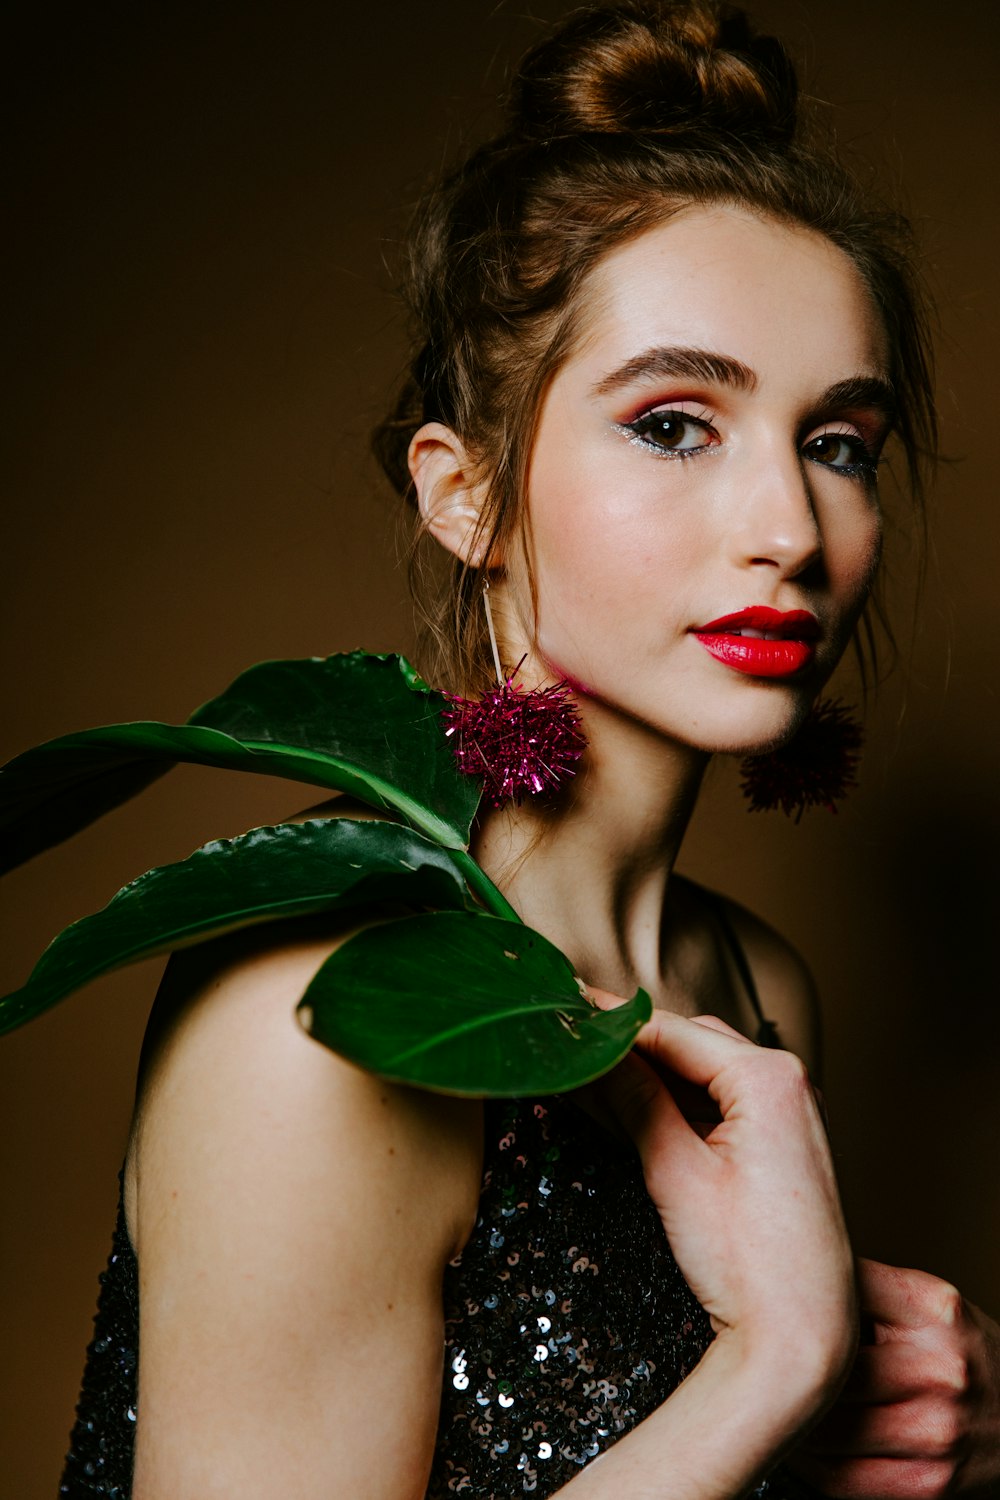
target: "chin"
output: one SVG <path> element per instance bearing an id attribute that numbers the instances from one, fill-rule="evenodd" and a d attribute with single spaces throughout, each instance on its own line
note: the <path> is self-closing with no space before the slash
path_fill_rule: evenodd
<path id="1" fill-rule="evenodd" d="M 820 689 L 814 686 L 807 694 L 800 692 L 791 697 L 785 690 L 779 697 L 771 694 L 771 702 L 754 706 L 754 711 L 749 712 L 745 703 L 714 728 L 708 722 L 708 715 L 700 722 L 698 734 L 689 741 L 693 747 L 715 754 L 726 754 L 739 756 L 765 754 L 780 748 L 793 738 L 807 717 Z"/>
<path id="2" fill-rule="evenodd" d="M 636 672 L 633 691 L 623 691 L 621 680 L 607 684 L 601 671 L 576 670 L 551 655 L 542 658 L 553 680 L 566 680 L 574 691 L 589 738 L 600 737 L 602 722 L 631 723 L 649 734 L 704 755 L 727 754 L 740 756 L 766 753 L 788 743 L 806 719 L 829 673 L 812 670 L 798 681 L 755 678 L 727 674 L 726 678 L 685 675 L 680 681 L 675 673 L 652 674 L 645 680 Z"/>

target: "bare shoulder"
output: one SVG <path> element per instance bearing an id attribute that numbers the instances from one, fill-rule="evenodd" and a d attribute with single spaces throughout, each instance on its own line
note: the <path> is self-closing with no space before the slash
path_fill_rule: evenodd
<path id="1" fill-rule="evenodd" d="M 481 1164 L 481 1113 L 475 1104 L 390 1085 L 346 1063 L 308 1037 L 295 1021 L 295 1007 L 314 972 L 350 930 L 319 922 L 254 936 L 239 934 L 174 957 L 161 992 L 129 1153 L 126 1204 L 139 1263 L 142 1322 L 136 1497 L 210 1492 L 225 1474 L 222 1494 L 322 1493 L 421 1494 L 419 1472 L 432 1453 L 441 1369 L 440 1275 L 469 1232 L 476 1212 Z M 368 1396 L 393 1364 L 393 1412 L 381 1418 Z"/>
<path id="2" fill-rule="evenodd" d="M 728 925 L 748 964 L 764 1015 L 776 1025 L 780 1045 L 802 1057 L 816 1080 L 820 1064 L 821 1033 L 818 997 L 810 970 L 795 947 L 773 927 L 739 903 L 676 873 L 670 882 L 683 903 L 680 908 L 685 925 L 695 934 L 697 952 L 713 952 L 720 957 L 712 962 L 711 974 L 717 971 L 719 959 L 730 972 L 730 984 L 737 1006 L 729 1020 L 752 1035 L 754 1020 L 745 988 L 732 956 L 732 941 L 726 942 L 723 927 Z M 702 1007 L 720 1013 L 711 994 L 702 997 Z M 688 985 L 697 995 L 697 982 Z"/>
<path id="3" fill-rule="evenodd" d="M 818 1079 L 821 1062 L 821 1022 L 818 995 L 811 971 L 798 950 L 776 929 L 741 904 L 720 895 L 718 900 L 746 956 L 765 1016 L 776 1025 L 781 1045 L 800 1056 L 806 1063 L 814 1079 Z"/>
<path id="4" fill-rule="evenodd" d="M 173 955 L 154 1010 L 129 1154 L 129 1173 L 138 1210 L 140 1182 L 151 1179 L 165 1154 L 185 1153 L 210 1128 L 221 1145 L 237 1126 L 256 1145 L 260 1165 L 268 1161 L 279 1123 L 286 1132 L 305 1125 L 315 1139 L 314 1156 L 336 1155 L 342 1172 L 371 1155 L 384 1136 L 401 1134 L 400 1149 L 424 1150 L 431 1135 L 440 1149 L 451 1143 L 438 1175 L 450 1187 L 465 1154 L 477 1160 L 476 1104 L 393 1085 L 349 1064 L 309 1038 L 295 1019 L 297 1003 L 321 964 L 360 927 L 356 917 L 347 921 L 320 917 L 240 933 Z M 349 1137 L 323 1135 L 323 1121 L 343 1127 L 349 1116 L 361 1127 Z M 135 1228 L 141 1236 L 141 1217 L 137 1214 Z"/>

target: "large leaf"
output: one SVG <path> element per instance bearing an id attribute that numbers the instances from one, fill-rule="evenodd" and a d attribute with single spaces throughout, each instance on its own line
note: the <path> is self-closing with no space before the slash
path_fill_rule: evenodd
<path id="1" fill-rule="evenodd" d="M 543 1094 L 573 1089 L 605 1072 L 627 1052 L 652 1007 L 644 991 L 614 1011 L 599 1011 L 584 999 L 567 958 L 544 937 L 521 924 L 486 915 L 440 911 L 401 919 L 359 932 L 335 952 L 318 971 L 300 1003 L 300 1018 L 311 1035 L 351 1061 L 387 1078 L 453 1094 L 503 1096 Z"/>
<path id="2" fill-rule="evenodd" d="M 379 807 L 395 810 L 442 845 L 465 848 L 480 795 L 480 783 L 459 771 L 438 720 L 445 698 L 429 689 L 405 659 L 395 654 L 378 656 L 358 651 L 326 658 L 265 662 L 248 669 L 220 696 L 203 705 L 188 722 L 224 731 L 247 744 L 286 744 L 309 750 L 340 765 L 351 784 L 345 788 Z"/>
<path id="3" fill-rule="evenodd" d="M 121 890 L 104 909 L 71 925 L 48 946 L 24 987 L 0 1001 L 0 1033 L 14 1029 L 103 972 L 243 927 L 279 919 L 386 900 L 444 908 L 473 909 L 473 900 L 452 856 L 408 828 L 378 820 L 318 819 L 255 829 L 237 838 L 209 843 L 182 862 L 148 871 Z"/>
<path id="4" fill-rule="evenodd" d="M 39 852 L 57 844 L 136 793 L 180 761 L 287 776 L 291 779 L 315 782 L 313 757 L 291 751 L 262 754 L 215 730 L 148 722 L 138 722 L 86 730 L 45 743 L 15 758 L 0 770 L 0 873 L 6 873 Z"/>
<path id="5" fill-rule="evenodd" d="M 186 726 L 147 722 L 110 726 L 63 737 L 25 752 L 0 770 L 0 874 L 68 837 L 131 796 L 179 761 L 268 774 L 348 793 L 380 809 L 396 811 L 441 846 L 463 849 L 480 794 L 477 781 L 459 774 L 437 720 L 444 699 L 427 689 L 402 657 L 353 654 L 322 659 L 265 663 L 244 673 L 225 694 L 203 706 Z"/>

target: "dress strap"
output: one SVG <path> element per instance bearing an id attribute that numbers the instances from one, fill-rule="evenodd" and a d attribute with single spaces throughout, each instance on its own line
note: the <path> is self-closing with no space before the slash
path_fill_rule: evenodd
<path id="1" fill-rule="evenodd" d="M 726 911 L 724 900 L 716 892 L 706 892 L 733 961 L 757 1019 L 758 1025 L 755 1040 L 757 1045 L 780 1049 L 781 1045 L 776 1023 L 765 1017 L 754 977 L 743 946 Z"/>

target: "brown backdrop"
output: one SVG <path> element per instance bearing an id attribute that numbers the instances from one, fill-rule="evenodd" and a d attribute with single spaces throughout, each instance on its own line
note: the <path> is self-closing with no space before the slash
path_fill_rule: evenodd
<path id="1" fill-rule="evenodd" d="M 469 0 L 347 9 L 319 3 L 101 4 L 56 11 L 24 2 L 13 47 L 19 138 L 14 263 L 7 277 L 13 336 L 3 554 L 4 754 L 76 727 L 137 717 L 180 718 L 254 659 L 408 645 L 406 589 L 392 561 L 392 514 L 366 458 L 366 433 L 400 361 L 403 338 L 380 261 L 424 172 L 463 137 L 485 129 L 506 63 L 533 33 L 519 7 Z M 838 106 L 838 130 L 893 184 L 904 182 L 941 310 L 941 408 L 949 456 L 933 505 L 929 574 L 912 630 L 913 526 L 899 524 L 888 554 L 905 660 L 872 710 L 864 789 L 838 819 L 817 815 L 801 827 L 746 816 L 722 767 L 694 827 L 684 865 L 775 920 L 811 957 L 826 996 L 829 1033 L 827 1084 L 845 1193 L 860 1250 L 936 1271 L 1000 1314 L 1000 1133 L 993 1101 L 1000 1073 L 1000 1028 L 988 955 L 995 891 L 998 650 L 994 601 L 998 532 L 992 465 L 997 335 L 993 275 L 997 211 L 980 187 L 997 161 L 997 11 L 974 0 L 841 0 L 766 0 L 756 11 L 804 55 L 814 93 Z M 158 969 L 148 964 L 107 979 L 0 1045 L 5 1241 L 1 1496 L 23 1500 L 53 1495 L 114 1210 L 137 1049 Z M 49 936 L 141 869 L 302 805 L 294 787 L 183 769 L 101 824 L 8 879 L 3 895 L 2 980 L 14 987 Z"/>

